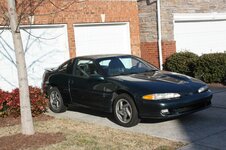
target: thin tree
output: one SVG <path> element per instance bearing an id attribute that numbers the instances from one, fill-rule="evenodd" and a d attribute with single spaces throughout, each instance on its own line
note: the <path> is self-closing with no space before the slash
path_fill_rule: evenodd
<path id="1" fill-rule="evenodd" d="M 17 68 L 18 76 L 19 87 L 20 95 L 20 104 L 21 120 L 22 130 L 22 134 L 28 135 L 32 135 L 35 133 L 33 125 L 33 121 L 31 113 L 31 107 L 29 93 L 28 82 L 26 66 L 25 59 L 24 51 L 21 37 L 20 30 L 19 26 L 17 25 L 19 24 L 17 14 L 15 3 L 15 0 L 8 0 L 8 13 L 10 24 L 11 31 L 13 39 L 14 46 L 16 59 Z"/>
<path id="2" fill-rule="evenodd" d="M 20 95 L 20 106 L 21 118 L 22 134 L 28 135 L 32 135 L 35 133 L 33 125 L 33 121 L 31 111 L 31 107 L 29 93 L 28 80 L 27 73 L 27 69 L 25 61 L 25 52 L 23 46 L 21 37 L 20 28 L 21 21 L 27 17 L 34 15 L 37 8 L 44 2 L 52 4 L 55 8 L 55 10 L 46 14 L 40 14 L 44 16 L 47 15 L 51 15 L 59 13 L 63 11 L 67 11 L 68 8 L 74 4 L 77 0 L 70 0 L 67 4 L 60 6 L 56 5 L 52 0 L 17 0 L 6 0 L 7 4 L 4 3 L 6 2 L 0 2 L 0 16 L 2 21 L 0 24 L 5 26 L 9 26 L 9 28 L 11 31 L 13 39 L 14 48 L 16 61 L 16 64 L 10 56 L 9 60 L 17 67 L 18 79 Z M 0 33 L 0 35 L 1 35 L 4 30 Z M 20 1 L 20 3 L 17 2 Z"/>

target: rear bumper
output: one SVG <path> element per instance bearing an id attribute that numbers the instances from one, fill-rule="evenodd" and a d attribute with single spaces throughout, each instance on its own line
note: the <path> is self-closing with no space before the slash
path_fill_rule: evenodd
<path id="1" fill-rule="evenodd" d="M 199 94 L 195 94 L 191 96 L 182 97 L 182 98 L 175 100 L 169 100 L 153 101 L 149 101 L 141 100 L 142 102 L 139 111 L 140 118 L 145 118 L 162 119 L 166 119 L 173 118 L 192 113 L 205 109 L 211 106 L 212 93 L 209 91 L 207 91 L 207 92 Z"/>

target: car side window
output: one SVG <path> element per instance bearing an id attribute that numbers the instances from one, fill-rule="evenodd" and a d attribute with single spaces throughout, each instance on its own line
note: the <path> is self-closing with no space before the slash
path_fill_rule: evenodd
<path id="1" fill-rule="evenodd" d="M 97 71 L 97 69 L 93 61 L 91 60 L 83 59 L 85 60 L 79 60 L 77 61 L 77 65 L 75 67 L 75 76 L 85 78 L 87 78 L 92 75 L 98 74 Z"/>
<path id="2" fill-rule="evenodd" d="M 62 73 L 67 73 L 67 71 L 68 61 L 64 63 L 58 68 L 58 71 Z"/>
<path id="3" fill-rule="evenodd" d="M 72 65 L 73 63 L 73 59 L 71 59 L 67 61 L 61 65 L 58 69 L 59 72 L 68 74 L 72 74 L 72 68 L 70 68 L 74 65 Z"/>

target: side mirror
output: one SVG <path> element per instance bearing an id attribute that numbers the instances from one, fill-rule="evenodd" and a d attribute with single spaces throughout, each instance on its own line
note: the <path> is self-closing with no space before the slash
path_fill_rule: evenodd
<path id="1" fill-rule="evenodd" d="M 100 80 L 104 80 L 104 77 L 101 75 L 97 74 L 93 74 L 88 77 L 91 79 Z"/>

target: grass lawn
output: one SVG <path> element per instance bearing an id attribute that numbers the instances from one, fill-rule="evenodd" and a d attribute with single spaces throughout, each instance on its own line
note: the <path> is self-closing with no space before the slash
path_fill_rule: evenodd
<path id="1" fill-rule="evenodd" d="M 143 134 L 132 133 L 120 130 L 84 122 L 78 121 L 74 121 L 67 119 L 59 119 L 54 118 L 44 121 L 40 121 L 36 120 L 34 124 L 35 126 L 36 134 L 33 136 L 25 136 L 20 135 L 20 125 L 16 125 L 3 127 L 0 127 L 0 148 L 4 149 L 4 145 L 8 142 L 8 144 L 14 144 L 13 141 L 21 141 L 21 143 L 14 143 L 18 146 L 14 147 L 5 147 L 5 149 L 9 148 L 14 149 L 36 149 L 53 150 L 51 149 L 60 150 L 64 149 L 75 150 L 85 149 L 90 150 L 109 150 L 113 149 L 132 150 L 143 150 L 149 150 L 153 149 L 158 150 L 173 150 L 185 145 L 184 143 L 172 141 L 155 137 L 148 136 Z M 36 136 L 36 140 L 35 138 L 34 141 L 28 141 L 30 140 Z M 33 144 L 27 145 L 26 142 L 28 142 Z M 24 141 L 22 140 L 24 137 Z"/>

